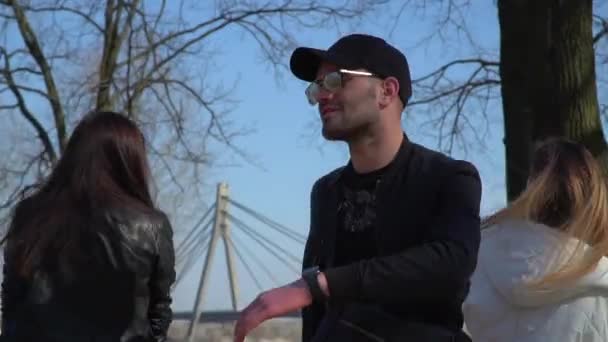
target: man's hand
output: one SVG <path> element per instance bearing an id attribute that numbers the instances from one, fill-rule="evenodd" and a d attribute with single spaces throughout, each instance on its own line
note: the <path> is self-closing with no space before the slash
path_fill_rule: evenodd
<path id="1" fill-rule="evenodd" d="M 243 342 L 246 335 L 252 330 L 265 321 L 305 307 L 312 303 L 312 296 L 304 280 L 300 279 L 293 283 L 261 293 L 258 297 L 243 310 L 235 326 L 235 335 L 234 342 Z M 328 295 L 327 287 L 325 277 L 321 274 L 319 278 L 323 291 Z"/>

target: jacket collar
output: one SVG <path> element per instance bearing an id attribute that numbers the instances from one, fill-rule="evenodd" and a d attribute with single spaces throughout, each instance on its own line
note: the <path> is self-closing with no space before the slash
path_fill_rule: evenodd
<path id="1" fill-rule="evenodd" d="M 392 174 L 395 170 L 399 170 L 403 164 L 405 164 L 409 159 L 411 152 L 412 148 L 412 144 L 409 139 L 406 133 L 403 131 L 403 137 L 401 145 L 394 159 L 392 164 L 387 171 L 387 174 Z M 329 185 L 332 186 L 339 182 L 342 178 L 345 170 L 353 168 L 352 163 L 352 159 L 349 159 L 348 163 L 344 166 L 340 168 L 332 175 L 328 181 Z"/>
<path id="2" fill-rule="evenodd" d="M 324 200 L 325 202 L 324 207 L 326 215 L 324 221 L 329 229 L 322 229 L 323 237 L 320 239 L 325 242 L 328 246 L 334 246 L 336 237 L 336 226 L 338 221 L 338 217 L 339 183 L 342 179 L 345 168 L 352 168 L 352 160 L 347 165 L 338 169 L 329 175 L 327 182 L 328 186 L 328 191 L 325 195 Z M 411 157 L 412 145 L 404 132 L 402 143 L 392 163 L 386 171 L 386 177 L 392 178 L 397 171 L 404 170 L 404 165 L 406 165 Z M 334 253 L 334 248 L 327 248 L 323 250 L 324 255 L 319 259 L 324 260 L 324 266 L 329 267 L 333 266 L 335 254 Z M 384 193 L 384 189 L 391 188 L 387 186 L 388 182 L 383 182 L 379 189 L 379 193 Z"/>

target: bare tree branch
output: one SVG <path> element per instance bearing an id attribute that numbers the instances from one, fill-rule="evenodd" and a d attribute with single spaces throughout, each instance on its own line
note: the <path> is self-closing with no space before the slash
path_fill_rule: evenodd
<path id="1" fill-rule="evenodd" d="M 19 108 L 19 104 L 15 104 L 11 105 L 0 105 L 0 110 L 10 110 Z"/>
<path id="2" fill-rule="evenodd" d="M 53 6 L 47 6 L 35 7 L 30 4 L 22 4 L 21 7 L 25 12 L 41 13 L 45 13 L 45 12 L 53 14 L 55 13 L 62 12 L 73 14 L 81 18 L 87 23 L 94 27 L 99 33 L 103 33 L 104 31 L 103 27 L 95 21 L 93 17 L 94 15 L 95 7 L 89 7 L 89 13 L 85 13 L 80 9 L 68 6 L 64 3 L 58 3 Z"/>
<path id="3" fill-rule="evenodd" d="M 15 67 L 17 68 L 13 68 L 11 71 L 13 75 L 20 73 L 27 73 L 32 74 L 38 76 L 42 76 L 42 74 L 40 71 L 27 67 Z"/>
<path id="4" fill-rule="evenodd" d="M 8 173 L 13 174 L 17 176 L 18 180 L 17 186 L 13 187 L 13 191 L 7 197 L 7 199 L 4 203 L 0 204 L 0 210 L 6 209 L 13 206 L 20 197 L 24 190 L 25 180 L 30 171 L 35 164 L 40 161 L 40 156 L 35 156 L 30 158 L 23 170 L 11 170 L 6 168 L 2 169 L 3 173 Z"/>
<path id="5" fill-rule="evenodd" d="M 81 116 L 95 108 L 122 111 L 139 123 L 148 138 L 147 144 L 156 168 L 154 172 L 163 184 L 161 191 L 193 195 L 204 182 L 202 170 L 216 163 L 215 147 L 226 149 L 240 160 L 256 164 L 237 139 L 251 132 L 239 122 L 231 122 L 230 113 L 236 106 L 235 90 L 237 81 L 214 81 L 212 63 L 221 52 L 213 50 L 214 41 L 237 31 L 258 46 L 264 60 L 277 70 L 285 65 L 285 56 L 296 43 L 295 36 L 304 29 L 317 30 L 320 26 L 338 30 L 341 24 L 359 22 L 363 15 L 389 2 L 385 0 L 346 0 L 330 4 L 316 0 L 216 1 L 211 9 L 209 3 L 192 0 L 147 2 L 136 0 L 34 0 L 28 1 L 0 0 L 0 37 L 11 41 L 11 46 L 5 48 L 11 63 L 7 65 L 0 78 L 0 92 L 11 97 L 0 109 L 7 114 L 2 118 L 15 117 L 31 126 L 39 137 L 34 145 L 29 144 L 15 156 L 18 165 L 26 166 L 34 149 L 43 151 L 37 162 L 27 170 L 26 180 L 45 173 L 45 168 L 62 153 L 68 130 Z M 5 176 L 6 182 L 0 180 L 0 197 L 23 186 L 17 174 L 0 172 L 0 178 Z M 36 102 L 36 114 L 28 109 L 39 95 L 47 98 L 41 110 Z M 17 139 L 30 140 L 26 133 Z M 21 40 L 16 40 L 8 35 L 20 35 Z M 8 163 L 0 161 L 0 169 Z M 51 138 L 51 131 L 58 138 Z"/>
<path id="6" fill-rule="evenodd" d="M 57 88 L 48 61 L 39 44 L 35 34 L 30 25 L 23 10 L 16 0 L 7 0 L 6 3 L 11 6 L 14 12 L 22 38 L 30 53 L 37 63 L 43 75 L 48 94 L 48 98 L 52 107 L 59 147 L 59 151 L 63 151 L 67 142 L 67 135 L 65 123 L 65 117 Z"/>
<path id="7" fill-rule="evenodd" d="M 493 99 L 493 89 L 500 85 L 500 79 L 498 75 L 498 62 L 479 58 L 453 60 L 426 75 L 414 80 L 415 94 L 419 94 L 408 104 L 408 110 L 419 108 L 424 108 L 426 113 L 429 113 L 431 118 L 424 125 L 429 124 L 438 129 L 438 145 L 443 148 L 444 138 L 448 139 L 446 150 L 452 152 L 456 139 L 461 139 L 465 131 L 462 125 L 466 125 L 478 140 L 482 140 L 476 127 L 470 123 L 470 119 L 465 113 L 467 107 L 474 104 L 478 105 L 481 113 L 475 111 L 472 116 L 481 114 L 487 120 L 486 111 L 488 102 Z M 470 69 L 469 76 L 461 80 L 452 80 L 453 69 L 457 68 L 462 71 L 463 67 Z M 439 108 L 438 115 L 435 109 Z M 461 146 L 466 148 L 466 143 Z"/>
<path id="8" fill-rule="evenodd" d="M 57 156 L 49 137 L 48 134 L 40 122 L 36 117 L 29 109 L 19 87 L 16 85 L 12 75 L 9 56 L 4 48 L 0 46 L 0 54 L 4 56 L 4 67 L 1 71 L 6 83 L 17 100 L 17 105 L 25 119 L 33 126 L 44 148 L 45 153 L 46 153 L 53 164 L 56 160 Z"/>
<path id="9" fill-rule="evenodd" d="M 48 99 L 49 97 L 47 96 L 49 96 L 45 91 L 38 89 L 26 86 L 14 84 L 20 90 L 38 95 L 43 98 Z M 15 73 L 11 71 L 12 75 L 13 74 Z"/>
<path id="10" fill-rule="evenodd" d="M 600 30 L 594 35 L 593 39 L 593 43 L 595 44 L 601 39 L 607 36 L 608 36 L 608 19 L 601 17 L 597 15 L 594 15 L 593 17 L 596 23 L 600 28 Z"/>

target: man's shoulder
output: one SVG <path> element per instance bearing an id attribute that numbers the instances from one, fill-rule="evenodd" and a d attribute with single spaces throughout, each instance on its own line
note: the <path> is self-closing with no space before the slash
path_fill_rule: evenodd
<path id="1" fill-rule="evenodd" d="M 433 172 L 442 171 L 442 173 L 455 173 L 465 172 L 477 175 L 479 170 L 470 162 L 462 159 L 457 159 L 442 152 L 428 148 L 419 144 L 411 143 L 413 151 L 412 155 L 415 157 L 423 172 Z"/>
<path id="2" fill-rule="evenodd" d="M 313 192 L 315 191 L 319 191 L 319 189 L 324 188 L 335 182 L 338 178 L 346 166 L 340 166 L 325 174 L 320 177 L 314 182 L 313 187 Z"/>

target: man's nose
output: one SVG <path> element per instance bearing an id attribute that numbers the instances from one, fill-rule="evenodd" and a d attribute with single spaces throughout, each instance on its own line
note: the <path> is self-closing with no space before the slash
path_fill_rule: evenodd
<path id="1" fill-rule="evenodd" d="M 325 104 L 329 102 L 333 97 L 334 94 L 331 92 L 322 87 L 320 87 L 320 89 L 317 95 L 317 101 L 321 104 Z"/>

